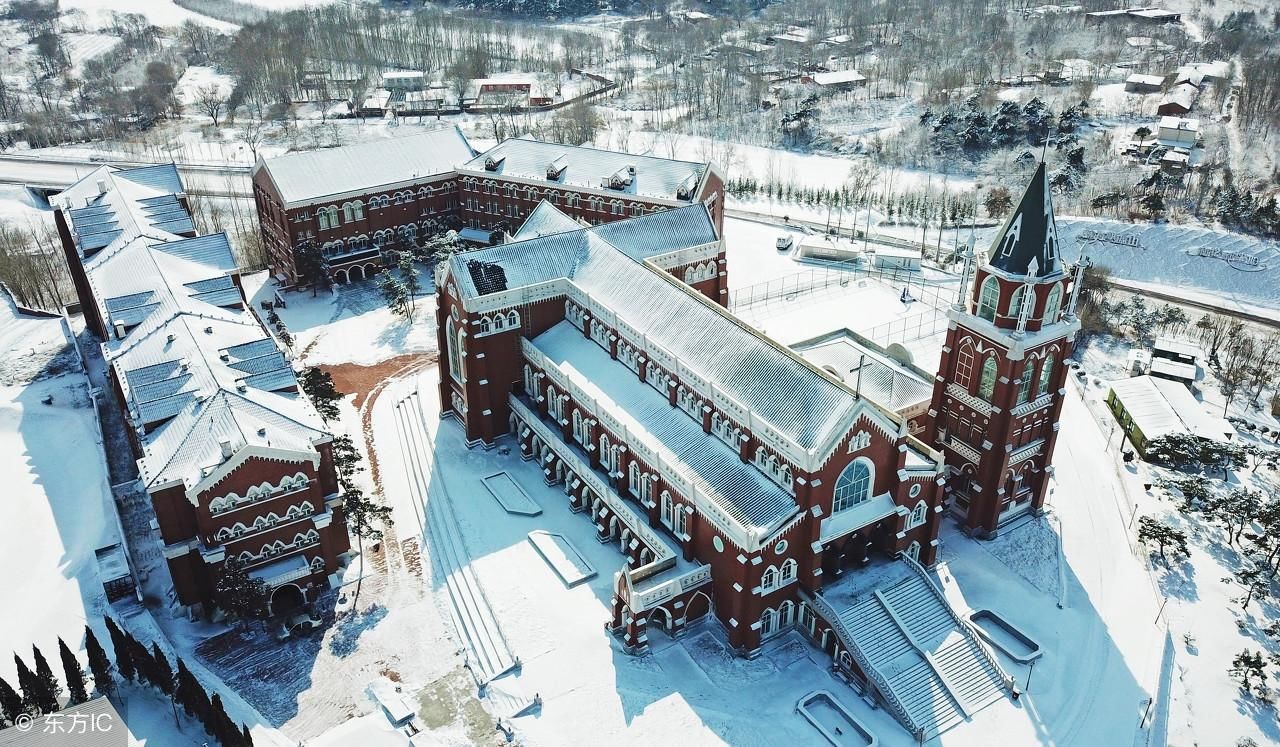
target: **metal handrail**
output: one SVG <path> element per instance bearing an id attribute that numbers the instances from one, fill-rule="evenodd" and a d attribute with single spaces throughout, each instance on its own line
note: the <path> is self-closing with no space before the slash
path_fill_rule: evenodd
<path id="1" fill-rule="evenodd" d="M 976 634 L 971 624 L 959 615 L 950 604 L 941 590 L 918 562 L 904 553 L 899 556 L 918 574 L 941 603 L 958 626 L 965 634 L 970 643 L 977 647 L 979 652 L 1001 679 L 1006 690 L 1013 691 L 1014 680 L 999 664 L 992 653 Z"/>
<path id="2" fill-rule="evenodd" d="M 888 680 L 871 663 L 858 646 L 853 643 L 852 637 L 848 632 L 835 609 L 817 594 L 810 594 L 801 589 L 799 593 L 801 599 L 815 608 L 827 622 L 868 679 L 874 683 L 875 689 L 898 721 L 918 739 L 924 734 L 924 729 L 916 723 L 896 697 Z"/>

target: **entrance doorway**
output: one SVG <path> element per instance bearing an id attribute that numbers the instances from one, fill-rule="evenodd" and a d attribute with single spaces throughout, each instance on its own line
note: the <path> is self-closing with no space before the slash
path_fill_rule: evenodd
<path id="1" fill-rule="evenodd" d="M 295 584 L 289 583 L 278 587 L 272 592 L 269 604 L 269 612 L 273 615 L 284 615 L 304 607 L 305 601 L 305 593 Z"/>

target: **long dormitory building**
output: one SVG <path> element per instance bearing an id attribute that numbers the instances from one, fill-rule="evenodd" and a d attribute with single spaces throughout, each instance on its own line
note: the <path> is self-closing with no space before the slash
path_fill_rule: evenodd
<path id="1" fill-rule="evenodd" d="M 507 140 L 478 155 L 457 128 L 449 127 L 409 136 L 259 160 L 253 171 L 254 196 L 273 274 L 284 286 L 299 282 L 296 249 L 311 241 L 322 251 L 334 282 L 365 278 L 383 266 L 387 258 L 442 225 L 457 228 L 467 241 L 484 246 L 521 226 L 544 201 L 581 225 L 598 225 L 696 204 L 706 205 L 718 230 L 723 227 L 724 181 L 714 165 L 544 142 L 522 137 Z M 719 304 L 728 303 L 724 262 L 714 267 L 699 268 L 699 289 Z"/>
<path id="2" fill-rule="evenodd" d="M 197 235 L 181 179 L 172 165 L 130 169 L 101 167 L 54 198 L 56 222 L 88 328 L 99 337 L 115 404 L 121 409 L 143 487 L 150 497 L 176 600 L 192 613 L 214 613 L 216 583 L 227 562 L 235 562 L 269 588 L 269 612 L 282 613 L 311 601 L 335 579 L 350 545 L 331 449 L 332 437 L 308 401 L 301 394 L 290 362 L 247 306 L 234 256 L 224 234 Z"/>

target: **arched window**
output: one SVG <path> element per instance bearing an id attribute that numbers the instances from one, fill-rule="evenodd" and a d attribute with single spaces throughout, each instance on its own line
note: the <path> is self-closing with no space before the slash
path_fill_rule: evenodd
<path id="1" fill-rule="evenodd" d="M 989 401 L 993 398 L 997 375 L 997 364 L 995 355 L 988 355 L 984 361 L 982 369 L 978 395 L 982 398 Z"/>
<path id="2" fill-rule="evenodd" d="M 631 461 L 628 467 L 628 478 L 629 488 L 632 494 L 638 498 L 642 497 L 640 474 L 640 470 L 637 462 Z"/>
<path id="3" fill-rule="evenodd" d="M 906 529 L 912 529 L 925 523 L 927 515 L 928 506 L 922 499 L 911 512 L 909 518 Z"/>
<path id="4" fill-rule="evenodd" d="M 868 461 L 861 459 L 857 459 L 846 467 L 835 482 L 835 493 L 833 505 L 833 513 L 838 513 L 866 501 L 871 496 L 872 484 L 872 473 Z"/>
<path id="5" fill-rule="evenodd" d="M 661 522 L 670 529 L 674 527 L 674 506 L 671 494 L 665 490 L 661 492 L 660 500 L 661 506 L 660 513 Z"/>
<path id="6" fill-rule="evenodd" d="M 761 589 L 764 593 L 777 587 L 779 582 L 779 574 L 777 568 L 773 566 L 769 566 L 762 575 L 761 585 Z"/>
<path id="7" fill-rule="evenodd" d="M 795 606 L 792 601 L 788 600 L 779 605 L 778 615 L 780 628 L 789 626 L 793 623 Z"/>
<path id="8" fill-rule="evenodd" d="M 1015 320 L 1020 318 L 1022 302 L 1025 296 L 1026 286 L 1021 284 L 1014 292 L 1011 297 L 1007 313 L 1009 317 Z"/>
<path id="9" fill-rule="evenodd" d="M 445 332 L 450 374 L 456 381 L 462 381 L 461 344 L 461 340 L 460 333 L 456 332 L 452 319 L 446 319 Z"/>
<path id="10" fill-rule="evenodd" d="M 566 194 L 566 198 L 565 202 L 567 207 L 574 208 L 578 207 L 579 201 L 579 196 L 575 193 L 571 192 Z"/>
<path id="11" fill-rule="evenodd" d="M 520 325 L 520 318 L 518 312 L 514 310 L 510 310 L 507 314 L 506 318 L 508 327 L 515 327 Z"/>
<path id="12" fill-rule="evenodd" d="M 1045 307 L 1041 319 L 1042 324 L 1051 324 L 1057 321 L 1061 303 L 1061 284 L 1054 284 L 1050 290 L 1047 297 Z"/>
<path id="13" fill-rule="evenodd" d="M 585 442 L 585 433 L 581 411 L 575 408 L 572 415 L 572 430 L 574 439 L 580 443 Z"/>
<path id="14" fill-rule="evenodd" d="M 1025 403 L 1029 399 L 1035 379 L 1035 370 L 1034 361 L 1028 360 L 1019 386 L 1017 402 L 1019 404 Z"/>
<path id="15" fill-rule="evenodd" d="M 921 546 L 918 541 L 913 541 L 904 554 L 913 561 L 918 562 Z"/>
<path id="16" fill-rule="evenodd" d="M 782 585 L 796 579 L 798 571 L 798 562 L 793 559 L 789 559 L 781 565 L 779 581 Z"/>
<path id="17" fill-rule="evenodd" d="M 356 200 L 351 203 L 351 210 L 354 220 L 361 220 L 364 216 L 364 203 L 360 200 Z"/>
<path id="18" fill-rule="evenodd" d="M 981 286 L 977 311 L 977 315 L 981 318 L 991 322 L 995 321 L 996 314 L 999 297 L 999 284 L 994 276 L 988 276 Z"/>
<path id="19" fill-rule="evenodd" d="M 766 608 L 762 614 L 761 619 L 761 636 L 765 637 L 769 636 L 778 631 L 778 615 L 776 611 L 770 608 Z"/>
<path id="20" fill-rule="evenodd" d="M 1055 358 L 1052 353 L 1046 356 L 1044 362 L 1041 366 L 1039 380 L 1037 388 L 1037 398 L 1047 392 L 1049 388 L 1055 362 Z"/>
<path id="21" fill-rule="evenodd" d="M 967 390 L 970 388 L 974 364 L 974 351 L 971 344 L 967 340 L 962 343 L 958 352 L 955 373 L 955 380 L 957 384 Z"/>

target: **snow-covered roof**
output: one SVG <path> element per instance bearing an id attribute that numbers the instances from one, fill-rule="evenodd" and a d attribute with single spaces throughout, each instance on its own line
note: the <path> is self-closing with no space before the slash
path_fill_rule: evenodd
<path id="1" fill-rule="evenodd" d="M 59 194 L 57 202 L 66 207 L 75 242 L 83 257 L 89 256 L 119 240 L 128 240 L 147 233 L 187 234 L 195 230 L 190 214 L 177 198 L 184 190 L 175 167 L 171 164 L 132 169 L 121 169 L 110 166 L 100 167 Z"/>
<path id="2" fill-rule="evenodd" d="M 1156 354 L 1165 353 L 1186 357 L 1193 359 L 1199 359 L 1203 357 L 1203 351 L 1197 344 L 1168 337 L 1159 337 L 1152 347 Z"/>
<path id="3" fill-rule="evenodd" d="M 268 159 L 260 159 L 252 172 L 256 175 L 264 169 L 287 206 L 332 199 L 347 194 L 364 194 L 380 187 L 448 172 L 474 156 L 474 152 L 459 128 L 452 126 L 408 136 L 378 140 L 330 149 L 292 153 Z"/>
<path id="4" fill-rule="evenodd" d="M 932 378 L 913 366 L 905 365 L 891 358 L 881 349 L 848 330 L 840 330 L 795 344 L 791 347 L 815 365 L 826 370 L 865 396 L 889 409 L 899 412 L 931 400 L 933 384 Z"/>
<path id="5" fill-rule="evenodd" d="M 313 409 L 300 397 L 259 392 L 251 389 L 244 393 L 221 389 L 206 399 L 196 401 L 150 435 L 144 442 L 144 455 L 139 464 L 143 480 L 148 487 L 179 481 L 188 489 L 196 485 L 214 468 L 226 461 L 222 454 L 222 444 L 227 443 L 233 453 L 249 446 L 299 454 L 315 454 L 315 445 L 330 438 Z"/>
<path id="6" fill-rule="evenodd" d="M 626 323 L 698 375 L 714 385 L 803 450 L 813 450 L 833 443 L 853 419 L 858 402 L 850 392 L 795 354 L 760 333 L 662 271 L 640 262 L 645 258 L 714 242 L 719 238 L 705 206 L 696 205 L 451 256 L 448 270 L 463 298 L 481 296 L 565 277 Z"/>
<path id="7" fill-rule="evenodd" d="M 549 185 L 571 185 L 611 192 L 686 201 L 696 199 L 696 189 L 709 169 L 708 164 L 698 163 L 577 146 L 538 141 L 527 136 L 507 140 L 464 164 L 462 168 L 469 171 L 495 174 L 540 182 Z M 616 177 L 621 187 L 615 189 L 608 186 Z M 555 172 L 555 178 L 549 178 L 549 171 Z"/>
<path id="8" fill-rule="evenodd" d="M 1160 105 L 1163 106 L 1167 104 L 1176 104 L 1188 110 L 1192 108 L 1199 94 L 1199 89 L 1195 86 L 1189 83 L 1181 83 L 1170 90 L 1163 98 Z"/>
<path id="9" fill-rule="evenodd" d="M 1199 130 L 1199 120 L 1172 116 L 1162 116 L 1159 121 L 1159 129 L 1177 130 L 1195 132 Z"/>
<path id="10" fill-rule="evenodd" d="M 1216 440 L 1225 440 L 1234 429 L 1223 419 L 1210 416 L 1183 383 L 1147 376 L 1139 376 L 1112 382 L 1111 389 L 1144 437 L 1149 441 L 1171 433 L 1188 433 Z"/>
<path id="11" fill-rule="evenodd" d="M 1162 85 L 1164 81 L 1164 76 L 1147 74 L 1139 74 L 1135 73 L 1127 77 L 1125 82 L 1158 87 Z"/>
<path id="12" fill-rule="evenodd" d="M 144 454 L 138 463 L 147 487 L 178 481 L 191 489 L 212 467 L 224 462 L 223 443 L 235 449 L 248 445 L 314 455 L 314 443 L 329 438 L 320 419 L 308 402 L 292 392 L 298 387 L 292 366 L 252 313 L 244 309 L 233 252 L 224 234 L 184 236 L 174 232 L 193 233 L 190 216 L 175 197 L 185 191 L 175 168 L 118 170 L 103 166 L 62 193 L 63 204 L 89 204 L 68 210 L 90 290 L 109 332 L 103 350 L 127 404 L 129 420 L 138 431 Z M 109 238 L 95 228 L 102 220 L 112 223 Z M 156 215 L 155 206 L 164 206 L 163 216 Z M 184 221 L 170 208 L 175 205 Z"/>
<path id="13" fill-rule="evenodd" d="M 797 506 L 792 496 L 753 466 L 742 461 L 738 453 L 719 440 L 707 437 L 700 424 L 680 410 L 671 407 L 667 398 L 633 376 L 625 375 L 622 366 L 569 322 L 563 321 L 531 340 L 532 344 L 605 411 L 622 422 L 629 435 L 657 452 L 666 463 L 693 481 L 698 491 L 711 499 L 734 520 L 750 528 L 770 528 L 795 513 Z"/>
<path id="14" fill-rule="evenodd" d="M 521 241 L 542 236 L 582 229 L 584 225 L 560 211 L 548 202 L 544 200 L 539 203 L 525 220 L 512 239 L 516 241 Z"/>
<path id="15" fill-rule="evenodd" d="M 857 70 L 844 70 L 838 71 L 816 73 L 811 76 L 815 84 L 824 86 L 863 82 L 868 79 Z"/>

